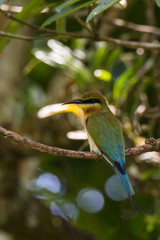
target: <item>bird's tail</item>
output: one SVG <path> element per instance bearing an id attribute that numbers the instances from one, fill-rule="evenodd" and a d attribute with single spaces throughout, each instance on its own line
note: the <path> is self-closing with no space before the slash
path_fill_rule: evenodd
<path id="1" fill-rule="evenodd" d="M 133 195 L 135 194 L 132 186 L 129 179 L 127 172 L 126 171 L 123 175 L 115 166 L 114 169 L 116 173 L 117 173 L 119 177 L 124 189 L 127 194 L 133 210 L 136 216 L 137 212 L 133 203 L 132 196 Z"/>

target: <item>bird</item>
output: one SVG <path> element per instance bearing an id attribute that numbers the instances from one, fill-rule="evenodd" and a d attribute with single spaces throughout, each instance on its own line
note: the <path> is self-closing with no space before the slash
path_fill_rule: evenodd
<path id="1" fill-rule="evenodd" d="M 75 99 L 68 101 L 62 104 L 75 104 L 79 106 L 83 111 L 85 128 L 88 136 L 88 140 L 90 148 L 90 151 L 102 155 L 105 160 L 112 166 L 115 172 L 118 176 L 121 183 L 128 197 L 134 213 L 136 215 L 137 213 L 131 196 L 135 194 L 127 173 L 125 165 L 125 143 L 120 122 L 112 112 L 108 106 L 106 98 L 98 92 L 94 91 L 89 91 L 81 95 L 79 99 Z"/>

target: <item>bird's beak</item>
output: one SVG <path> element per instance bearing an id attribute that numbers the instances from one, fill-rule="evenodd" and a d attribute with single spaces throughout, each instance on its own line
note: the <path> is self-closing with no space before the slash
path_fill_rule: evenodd
<path id="1" fill-rule="evenodd" d="M 83 104 L 83 101 L 80 99 L 73 99 L 75 100 L 68 101 L 62 104 L 62 105 L 71 104 Z"/>

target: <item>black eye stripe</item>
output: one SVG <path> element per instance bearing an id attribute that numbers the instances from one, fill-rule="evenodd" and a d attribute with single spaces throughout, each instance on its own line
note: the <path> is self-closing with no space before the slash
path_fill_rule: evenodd
<path id="1" fill-rule="evenodd" d="M 93 103 L 102 104 L 102 102 L 98 99 L 92 98 L 84 100 L 84 103 L 88 103 L 95 104 Z"/>

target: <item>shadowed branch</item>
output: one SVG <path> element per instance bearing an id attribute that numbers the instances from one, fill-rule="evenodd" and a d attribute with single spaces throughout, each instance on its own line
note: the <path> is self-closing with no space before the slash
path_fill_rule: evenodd
<path id="1" fill-rule="evenodd" d="M 6 16 L 6 17 L 11 19 L 25 26 L 27 26 L 30 28 L 35 29 L 42 33 L 51 34 L 53 35 L 45 36 L 39 36 L 35 37 L 18 35 L 5 32 L 2 32 L 1 30 L 0 35 L 1 35 L 5 37 L 9 37 L 24 40 L 30 40 L 42 39 L 55 38 L 58 36 L 64 36 L 68 39 L 80 38 L 83 39 L 91 39 L 97 41 L 102 41 L 107 42 L 121 46 L 134 49 L 142 47 L 140 48 L 142 48 L 150 50 L 159 50 L 160 48 L 160 43 L 158 42 L 145 42 L 129 41 L 123 40 L 101 35 L 88 34 L 80 33 L 82 32 L 77 33 L 73 32 L 63 32 L 52 29 L 40 27 L 38 25 L 29 23 L 19 19 L 13 16 L 11 13 L 0 10 L 0 12 Z"/>
<path id="2" fill-rule="evenodd" d="M 66 157 L 76 158 L 83 159 L 102 159 L 102 156 L 100 156 L 95 153 L 80 151 L 76 151 L 64 149 L 59 148 L 46 145 L 35 141 L 25 137 L 23 137 L 16 133 L 8 130 L 4 128 L 0 127 L 0 135 L 4 136 L 4 137 L 21 144 L 30 148 L 35 149 L 41 152 L 45 152 L 52 155 L 56 155 Z M 127 156 L 136 155 L 147 152 L 154 151 L 160 151 L 160 138 L 158 139 L 150 138 L 146 140 L 144 145 L 139 146 L 131 148 L 126 149 L 125 151 L 125 155 Z"/>

